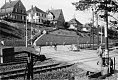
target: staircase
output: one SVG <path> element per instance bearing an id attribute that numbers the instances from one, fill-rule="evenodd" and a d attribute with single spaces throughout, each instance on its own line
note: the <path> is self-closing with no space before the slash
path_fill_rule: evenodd
<path id="1" fill-rule="evenodd" d="M 36 37 L 34 40 L 33 45 L 36 46 L 36 42 L 43 36 L 47 33 L 46 32 L 42 32 L 44 33 L 38 36 L 40 37 Z"/>

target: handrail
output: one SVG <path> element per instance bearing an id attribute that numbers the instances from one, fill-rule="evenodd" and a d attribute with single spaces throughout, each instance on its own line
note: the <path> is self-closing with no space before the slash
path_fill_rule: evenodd
<path id="1" fill-rule="evenodd" d="M 44 33 L 40 35 L 33 43 L 34 46 L 36 46 L 36 42 L 43 36 L 47 33 Z"/>

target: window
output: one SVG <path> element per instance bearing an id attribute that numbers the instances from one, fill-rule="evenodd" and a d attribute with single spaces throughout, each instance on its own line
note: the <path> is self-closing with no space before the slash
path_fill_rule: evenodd
<path id="1" fill-rule="evenodd" d="M 23 10 L 21 10 L 21 13 L 23 13 Z"/>
<path id="2" fill-rule="evenodd" d="M 42 24 L 44 22 L 43 18 L 42 20 Z"/>
<path id="3" fill-rule="evenodd" d="M 46 19 L 46 15 L 45 13 L 45 17 Z"/>
<path id="4" fill-rule="evenodd" d="M 39 19 L 36 19 L 36 22 L 39 22 Z"/>
<path id="5" fill-rule="evenodd" d="M 45 19 L 45 14 L 43 16 Z"/>
<path id="6" fill-rule="evenodd" d="M 38 12 L 37 14 L 36 12 L 36 16 L 39 16 Z"/>
<path id="7" fill-rule="evenodd" d="M 18 12 L 18 9 L 16 7 L 15 12 Z"/>
<path id="8" fill-rule="evenodd" d="M 42 15 L 40 12 L 40 17 Z"/>
<path id="9" fill-rule="evenodd" d="M 13 18 L 12 13 L 10 17 Z"/>
<path id="10" fill-rule="evenodd" d="M 26 16 L 24 16 L 24 20 L 26 20 Z"/>
<path id="11" fill-rule="evenodd" d="M 22 21 L 22 17 L 21 15 L 21 19 Z"/>
<path id="12" fill-rule="evenodd" d="M 15 19 L 17 19 L 17 16 L 15 14 Z"/>
<path id="13" fill-rule="evenodd" d="M 12 16 L 13 20 L 15 17 L 13 14 Z"/>

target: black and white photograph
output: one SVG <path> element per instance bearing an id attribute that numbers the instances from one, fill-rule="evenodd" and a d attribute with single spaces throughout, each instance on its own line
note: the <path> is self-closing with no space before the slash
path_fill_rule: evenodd
<path id="1" fill-rule="evenodd" d="M 118 80 L 118 0 L 0 0 L 0 80 Z"/>

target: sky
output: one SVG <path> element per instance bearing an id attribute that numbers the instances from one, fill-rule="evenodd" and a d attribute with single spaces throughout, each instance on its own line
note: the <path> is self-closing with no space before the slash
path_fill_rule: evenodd
<path id="1" fill-rule="evenodd" d="M 91 10 L 87 11 L 76 11 L 75 6 L 71 4 L 73 3 L 71 2 L 77 2 L 80 0 L 21 0 L 25 7 L 26 7 L 26 11 L 27 10 L 31 9 L 32 4 L 34 6 L 36 6 L 40 9 L 44 11 L 47 11 L 49 9 L 62 9 L 64 15 L 65 21 L 68 21 L 75 17 L 77 20 L 83 24 L 91 22 L 92 16 L 92 11 Z M 0 0 L 0 8 L 4 3 L 5 5 L 5 0 Z M 114 17 L 118 18 L 118 14 L 117 13 Z M 10 0 L 6 0 L 7 2 Z M 12 0 L 10 1 L 15 1 L 13 0 Z M 104 24 L 102 23 L 101 23 L 99 24 Z"/>
<path id="2" fill-rule="evenodd" d="M 65 21 L 68 21 L 75 17 L 77 20 L 83 24 L 90 22 L 90 21 L 92 17 L 91 15 L 93 14 L 89 11 L 83 11 L 85 12 L 80 11 L 76 11 L 75 9 L 75 6 L 72 5 L 72 2 L 76 2 L 80 0 L 21 0 L 24 5 L 26 8 L 26 10 L 30 9 L 32 5 L 35 6 L 36 6 L 40 9 L 44 11 L 48 10 L 49 9 L 62 9 L 64 15 Z M 5 0 L 1 0 L 0 1 L 0 8 L 5 2 Z M 6 0 L 8 3 L 9 0 Z M 13 0 L 11 0 L 11 1 L 15 1 Z"/>

